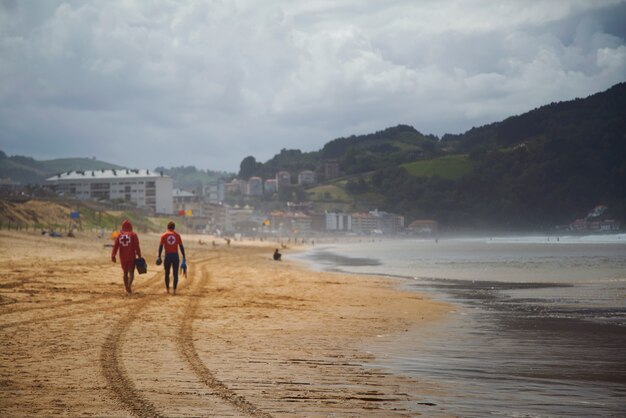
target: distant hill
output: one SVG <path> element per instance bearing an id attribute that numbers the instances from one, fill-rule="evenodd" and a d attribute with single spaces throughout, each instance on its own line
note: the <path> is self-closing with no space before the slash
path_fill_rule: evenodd
<path id="1" fill-rule="evenodd" d="M 278 170 L 290 171 L 293 184 L 299 171 L 316 170 L 321 184 L 312 188 L 297 186 L 281 189 L 276 197 L 279 201 L 312 200 L 318 209 L 360 210 L 373 207 L 405 215 L 408 221 L 421 218 L 436 219 L 448 227 L 525 229 L 548 228 L 583 217 L 597 205 L 608 206 L 605 215 L 626 224 L 626 83 L 620 83 L 603 92 L 570 101 L 549 104 L 507 119 L 471 129 L 460 135 L 445 135 L 440 139 L 433 135 L 424 135 L 410 125 L 400 125 L 369 134 L 337 138 L 324 145 L 319 151 L 305 152 L 295 149 L 284 149 L 263 164 L 251 156 L 244 157 L 238 176 L 245 179 L 254 176 L 273 178 Z M 38 183 L 60 171 L 123 168 L 91 159 L 64 159 L 41 161 L 21 156 L 9 157 L 0 150 L 0 177 L 23 183 Z M 193 167 L 174 167 L 163 171 L 174 177 L 175 186 L 200 191 L 207 182 L 229 174 L 200 170 Z M 325 179 L 323 167 L 326 161 L 339 162 L 340 178 Z M 271 206 L 280 204 L 271 197 L 264 196 L 257 204 Z"/>
<path id="2" fill-rule="evenodd" d="M 71 171 L 82 171 L 108 169 L 124 169 L 125 167 L 109 163 L 92 158 L 63 158 L 48 160 L 36 160 L 31 157 L 23 156 L 8 156 L 0 150 L 0 179 L 8 179 L 12 182 L 24 185 L 31 184 L 44 184 L 46 179 L 60 173 Z M 174 187 L 201 193 L 204 185 L 219 178 L 233 177 L 234 173 L 229 173 L 198 169 L 192 166 L 164 168 L 159 166 L 154 171 L 162 171 L 174 179 Z"/>
<path id="3" fill-rule="evenodd" d="M 583 141 L 594 142 L 603 140 L 597 136 L 606 131 L 614 132 L 624 127 L 626 120 L 626 83 L 620 83 L 603 92 L 584 98 L 578 98 L 574 100 L 549 104 L 520 115 L 510 117 L 502 121 L 471 129 L 463 134 L 455 135 L 444 135 L 441 142 L 446 146 L 452 146 L 459 152 L 469 152 L 487 149 L 509 147 L 528 141 L 541 140 L 556 135 L 576 140 L 584 136 Z"/>
<path id="4" fill-rule="evenodd" d="M 295 174 L 303 170 L 316 170 L 321 174 L 324 161 L 339 161 L 343 174 L 356 174 L 370 171 L 390 165 L 395 165 L 412 162 L 418 159 L 434 155 L 438 150 L 439 139 L 433 135 L 424 135 L 411 126 L 405 125 L 399 125 L 370 134 L 341 137 L 328 142 L 320 151 L 305 152 L 283 149 L 271 159 L 264 163 L 257 162 L 253 157 L 246 157 L 242 163 L 239 177 L 246 179 L 252 176 L 258 176 L 264 178 L 273 178 L 277 171 L 285 170 Z"/>
<path id="5" fill-rule="evenodd" d="M 80 170 L 119 169 L 123 167 L 94 159 L 84 158 L 67 158 L 38 161 L 30 157 L 22 156 L 7 156 L 4 152 L 0 151 L 0 178 L 9 179 L 13 182 L 23 184 L 41 184 L 45 182 L 45 179 L 59 173 L 69 171 Z"/>
<path id="6" fill-rule="evenodd" d="M 469 169 L 461 176 L 430 176 L 417 168 L 424 168 L 424 161 L 406 165 L 406 170 L 389 166 L 372 176 L 372 187 L 386 195 L 386 208 L 398 210 L 412 217 L 433 217 L 452 225 L 473 227 L 546 228 L 559 224 L 565 224 L 582 217 L 592 208 L 600 204 L 610 207 L 607 216 L 626 222 L 626 83 L 620 83 L 604 92 L 582 99 L 550 104 L 499 122 L 472 129 L 462 135 L 445 135 L 439 145 L 449 155 L 469 155 Z M 432 170 L 441 166 L 434 164 Z"/>
<path id="7" fill-rule="evenodd" d="M 292 177 L 303 169 L 317 170 L 322 184 L 308 190 L 308 198 L 323 208 L 331 207 L 361 209 L 373 203 L 379 208 L 406 215 L 409 220 L 420 218 L 434 218 L 449 226 L 474 228 L 485 227 L 500 227 L 510 229 L 547 228 L 571 222 L 599 204 L 610 207 L 606 215 L 626 223 L 626 83 L 620 83 L 603 92 L 570 101 L 549 104 L 507 119 L 471 129 L 460 135 L 445 135 L 440 139 L 432 135 L 424 135 L 409 125 L 399 125 L 371 134 L 338 138 L 329 142 L 319 151 L 304 153 L 299 150 L 283 150 L 265 163 L 258 162 L 251 156 L 243 160 L 239 177 L 246 178 L 255 175 L 264 178 L 273 177 L 278 170 L 291 171 Z M 323 179 L 323 161 L 339 161 L 341 173 L 340 179 Z M 307 198 L 300 190 L 293 190 L 278 197 L 285 198 Z"/>

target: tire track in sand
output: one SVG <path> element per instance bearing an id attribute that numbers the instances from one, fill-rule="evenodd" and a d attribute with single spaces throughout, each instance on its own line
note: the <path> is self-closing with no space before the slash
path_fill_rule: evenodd
<path id="1" fill-rule="evenodd" d="M 193 297 L 191 301 L 187 304 L 177 338 L 178 345 L 182 356 L 187 362 L 199 380 L 214 392 L 221 399 L 229 403 L 248 416 L 255 417 L 271 418 L 272 415 L 261 410 L 247 400 L 242 396 L 237 394 L 225 384 L 217 378 L 205 365 L 200 358 L 193 344 L 193 333 L 192 326 L 198 307 L 198 303 L 210 277 L 207 267 L 207 260 L 202 264 L 200 274 L 201 280 L 197 281 L 194 291 L 198 297 Z"/>
<path id="2" fill-rule="evenodd" d="M 107 337 L 101 349 L 100 363 L 102 371 L 110 389 L 122 405 L 137 417 L 165 417 L 155 409 L 155 406 L 141 395 L 135 386 L 123 365 L 122 349 L 123 341 L 127 331 L 139 315 L 143 311 L 153 302 L 160 300 L 156 298 L 146 297 L 138 301 L 130 307 L 128 315 L 122 317 Z M 156 280 L 149 287 L 160 287 L 164 278 L 164 271 L 154 276 Z M 206 263 L 207 259 L 199 260 L 198 264 Z"/>
<path id="3" fill-rule="evenodd" d="M 26 319 L 0 324 L 0 330 L 20 326 L 34 324 L 59 319 L 70 318 L 78 316 L 83 316 L 88 313 L 100 311 L 104 308 L 109 312 L 127 307 L 127 300 L 121 300 L 113 304 L 109 304 L 105 307 L 100 306 L 94 307 L 94 304 L 110 299 L 117 294 L 109 293 L 107 294 L 99 294 L 95 297 L 84 300 L 69 302 L 51 304 L 43 307 L 25 308 L 6 313 L 6 314 L 37 313 L 36 311 L 43 309 L 53 311 L 57 309 L 61 310 L 67 308 L 69 312 L 54 313 L 46 315 L 39 315 L 34 318 Z M 157 273 L 150 278 L 149 287 L 145 289 L 158 287 L 156 285 L 163 280 L 163 273 Z M 88 308 L 76 310 L 76 306 L 92 305 Z M 142 298 L 150 295 L 141 294 Z"/>
<path id="4" fill-rule="evenodd" d="M 140 312 L 144 310 L 156 298 L 143 298 L 136 303 L 131 305 L 128 315 L 124 315 L 108 335 L 101 349 L 100 362 L 101 369 L 110 389 L 121 403 L 136 416 L 141 417 L 163 417 L 154 406 L 140 395 L 127 373 L 122 363 L 122 345 L 124 337 L 131 324 L 136 320 Z M 165 277 L 163 272 L 154 275 L 157 279 Z M 158 285 L 161 280 L 155 280 L 151 287 Z"/>

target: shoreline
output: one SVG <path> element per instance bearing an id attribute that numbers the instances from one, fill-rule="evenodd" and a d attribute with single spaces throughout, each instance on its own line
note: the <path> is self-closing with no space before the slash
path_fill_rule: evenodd
<path id="1" fill-rule="evenodd" d="M 456 308 L 446 316 L 445 326 L 402 335 L 391 341 L 381 341 L 372 351 L 382 358 L 381 366 L 422 379 L 429 379 L 447 389 L 432 396 L 432 402 L 445 406 L 443 410 L 465 416 L 532 414 L 542 415 L 611 416 L 623 411 L 622 402 L 626 379 L 623 357 L 625 313 L 620 295 L 624 294 L 624 242 L 571 244 L 567 243 L 524 242 L 509 239 L 502 245 L 493 245 L 485 240 L 443 240 L 439 242 L 371 243 L 320 248 L 318 253 L 308 257 L 307 261 L 323 271 L 333 269 L 358 275 L 372 275 L 397 278 L 401 287 L 426 294 L 433 299 L 451 303 Z"/>
<path id="2" fill-rule="evenodd" d="M 412 416 L 433 410 L 425 401 L 433 389 L 425 382 L 375 367 L 376 357 L 363 349 L 382 336 L 398 335 L 436 324 L 445 317 L 450 305 L 430 300 L 420 293 L 398 289 L 392 278 L 312 271 L 296 261 L 275 262 L 270 259 L 275 243 L 233 242 L 231 246 L 200 245 L 191 235 L 185 242 L 189 265 L 189 277 L 180 279 L 178 297 L 164 296 L 162 271 L 154 266 L 151 255 L 156 253 L 157 235 L 140 234 L 143 255 L 149 263 L 148 274 L 135 277 L 134 296 L 124 298 L 120 264 L 111 264 L 106 241 L 80 235 L 76 238 L 53 238 L 34 234 L 1 231 L 0 245 L 8 261 L 2 268 L 0 325 L 3 335 L 0 383 L 9 396 L 0 402 L 0 413 L 12 416 L 44 415 L 127 416 L 135 415 L 196 416 L 200 415 L 239 416 L 289 416 L 295 413 L 307 415 Z"/>

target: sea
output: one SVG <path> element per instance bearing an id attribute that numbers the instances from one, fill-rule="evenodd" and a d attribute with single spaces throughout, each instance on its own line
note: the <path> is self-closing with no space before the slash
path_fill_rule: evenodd
<path id="1" fill-rule="evenodd" d="M 299 256 L 319 270 L 388 276 L 396 281 L 400 287 L 428 295 L 432 299 L 449 302 L 451 307 L 444 320 L 395 336 L 379 336 L 380 341 L 366 347 L 377 357 L 375 366 L 414 377 L 427 390 L 424 400 L 414 407 L 415 412 L 426 416 L 501 417 L 626 417 L 626 234 L 582 236 L 497 236 L 415 239 L 355 238 L 349 243 L 317 243 L 313 249 Z"/>

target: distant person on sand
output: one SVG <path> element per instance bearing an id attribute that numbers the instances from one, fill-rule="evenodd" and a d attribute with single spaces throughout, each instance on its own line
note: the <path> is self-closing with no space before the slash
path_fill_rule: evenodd
<path id="1" fill-rule="evenodd" d="M 178 250 L 179 246 L 183 257 L 183 262 L 186 266 L 186 259 L 185 252 L 181 236 L 175 231 L 175 222 L 169 222 L 167 226 L 167 230 L 161 237 L 158 252 L 157 265 L 161 265 L 161 255 L 164 248 L 165 248 L 165 258 L 164 262 L 166 291 L 169 293 L 170 275 L 170 267 L 173 271 L 173 293 L 175 296 L 177 287 L 180 261 Z"/>
<path id="2" fill-rule="evenodd" d="M 111 256 L 112 262 L 116 263 L 116 256 L 119 249 L 120 262 L 123 272 L 123 277 L 126 294 L 129 295 L 132 293 L 132 283 L 134 279 L 135 259 L 141 257 L 141 252 L 138 235 L 133 231 L 132 224 L 126 219 L 122 224 L 122 231 L 116 236 Z"/>
<path id="3" fill-rule="evenodd" d="M 277 261 L 281 261 L 282 254 L 280 253 L 278 249 L 276 249 L 273 255 L 273 260 Z"/>

